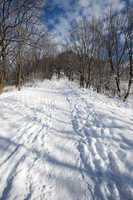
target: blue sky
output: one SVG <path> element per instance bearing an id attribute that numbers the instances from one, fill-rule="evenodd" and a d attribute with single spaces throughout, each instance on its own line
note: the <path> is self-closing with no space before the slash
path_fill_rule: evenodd
<path id="1" fill-rule="evenodd" d="M 107 6 L 112 3 L 113 9 L 120 10 L 125 4 L 129 2 L 133 3 L 133 0 L 46 0 L 45 3 L 43 16 L 43 20 L 47 27 L 49 31 L 53 34 L 54 38 L 57 42 L 62 42 L 66 40 L 69 36 L 69 31 L 71 27 L 71 25 L 74 21 L 78 21 L 81 17 L 89 17 L 93 15 L 97 17 L 98 17 L 103 14 L 103 12 L 107 10 Z"/>

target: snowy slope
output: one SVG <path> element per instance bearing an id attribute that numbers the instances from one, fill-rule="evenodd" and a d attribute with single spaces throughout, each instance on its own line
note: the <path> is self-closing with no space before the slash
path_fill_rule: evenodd
<path id="1" fill-rule="evenodd" d="M 58 200 L 133 200 L 133 114 L 132 109 L 119 102 L 97 94 L 90 90 L 81 90 L 74 84 L 70 83 L 66 80 L 54 80 L 50 81 L 45 81 L 42 83 L 38 82 L 32 87 L 24 87 L 20 92 L 14 91 L 10 91 L 5 93 L 0 96 L 0 108 L 1 112 L 0 119 L 0 200 Z"/>

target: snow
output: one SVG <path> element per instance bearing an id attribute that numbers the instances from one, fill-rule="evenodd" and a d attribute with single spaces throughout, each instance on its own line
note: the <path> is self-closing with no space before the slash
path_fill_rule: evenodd
<path id="1" fill-rule="evenodd" d="M 0 96 L 0 108 L 1 112 L 0 119 L 0 200 L 30 200 L 95 200 L 133 200 L 133 110 L 125 104 L 115 99 L 108 98 L 103 95 L 98 94 L 92 90 L 79 89 L 76 83 L 71 83 L 64 79 L 60 81 L 56 80 L 40 82 L 25 87 L 20 91 L 10 90 Z"/>

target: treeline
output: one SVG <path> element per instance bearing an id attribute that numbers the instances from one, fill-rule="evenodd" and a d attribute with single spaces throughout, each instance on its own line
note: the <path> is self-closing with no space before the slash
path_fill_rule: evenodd
<path id="1" fill-rule="evenodd" d="M 74 25 L 71 31 L 69 47 L 71 51 L 66 55 L 68 56 L 67 63 L 64 64 L 64 71 L 69 78 L 69 79 L 73 79 L 75 74 L 79 73 L 79 78 L 80 86 L 85 88 L 91 87 L 95 88 L 99 92 L 107 92 L 113 95 L 117 95 L 125 100 L 126 100 L 130 93 L 131 87 L 133 80 L 133 10 L 131 7 L 123 9 L 121 12 L 113 12 L 110 7 L 108 14 L 103 17 L 99 19 L 92 18 L 91 20 L 83 19 L 78 23 Z"/>
<path id="2" fill-rule="evenodd" d="M 63 75 L 67 76 L 69 80 L 77 80 L 81 87 L 91 88 L 92 87 L 99 92 L 105 93 L 113 95 L 117 95 L 124 100 L 126 100 L 130 93 L 133 80 L 133 10 L 131 6 L 125 8 L 118 12 L 110 8 L 108 14 L 98 18 L 90 17 L 89 19 L 83 18 L 77 22 L 74 23 L 71 28 L 69 37 L 65 46 L 64 45 L 61 52 L 58 51 L 58 44 L 54 43 L 50 35 L 44 26 L 40 22 L 40 14 L 43 7 L 43 1 L 26 0 L 16 1 L 0 0 L 0 83 L 1 87 L 5 84 L 15 84 L 19 90 L 22 84 L 33 79 L 40 79 L 51 78 L 55 73 L 59 79 Z"/>
<path id="3" fill-rule="evenodd" d="M 50 40 L 50 36 L 43 22 L 41 22 L 42 14 L 44 7 L 44 2 L 46 1 L 40 0 L 0 0 L 0 85 L 1 91 L 5 84 L 15 84 L 20 90 L 21 85 L 26 81 L 26 77 L 30 74 L 28 73 L 37 72 L 39 71 L 38 64 L 40 63 L 40 59 L 45 56 L 46 57 L 51 54 L 51 45 L 53 50 L 53 45 Z"/>

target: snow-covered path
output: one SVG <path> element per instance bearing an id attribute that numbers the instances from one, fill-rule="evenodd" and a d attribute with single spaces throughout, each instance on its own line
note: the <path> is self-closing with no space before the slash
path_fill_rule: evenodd
<path id="1" fill-rule="evenodd" d="M 127 108 L 108 98 L 90 91 L 80 90 L 73 83 L 72 85 L 65 80 L 58 81 L 54 80 L 36 84 L 36 87 L 26 87 L 20 92 L 8 92 L 0 96 L 0 108 L 1 112 L 0 119 L 0 200 L 31 200 L 95 200 L 133 200 L 133 116 L 132 109 Z"/>

